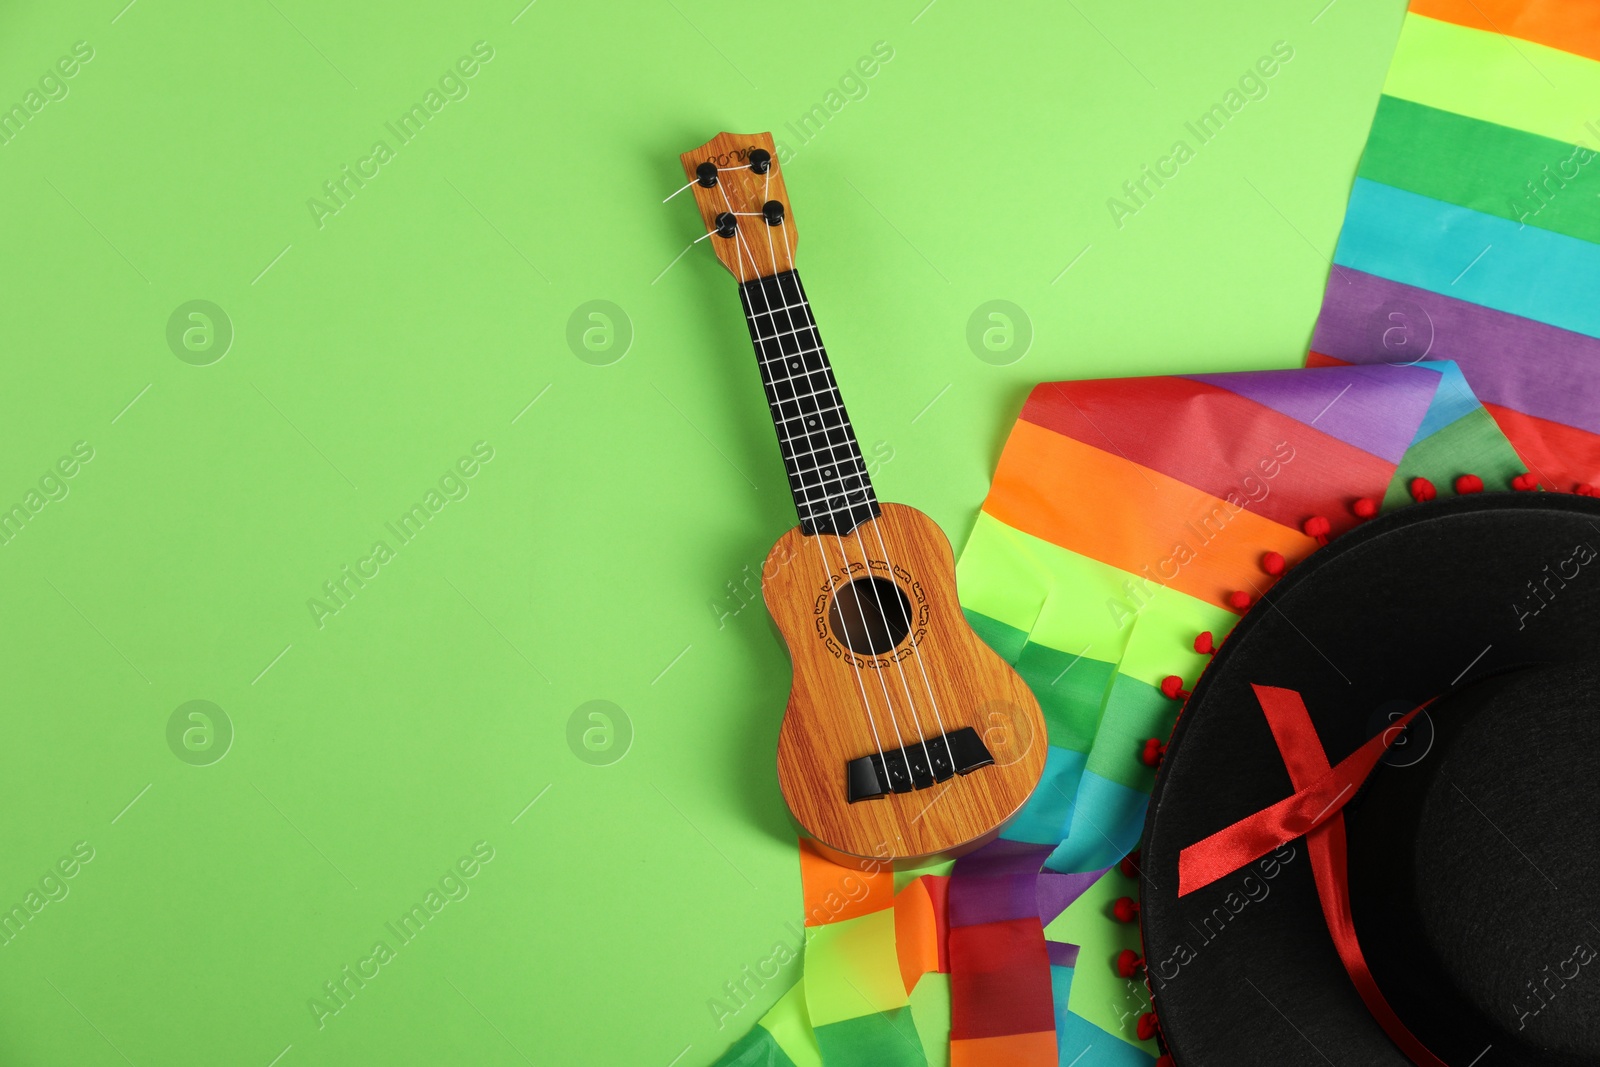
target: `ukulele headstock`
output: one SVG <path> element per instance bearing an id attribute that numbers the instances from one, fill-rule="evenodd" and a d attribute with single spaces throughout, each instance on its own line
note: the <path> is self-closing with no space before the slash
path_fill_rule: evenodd
<path id="1" fill-rule="evenodd" d="M 709 239 L 717 258 L 741 283 L 793 270 L 797 233 L 771 133 L 742 135 L 723 132 L 706 143 L 684 153 L 680 157 Z"/>

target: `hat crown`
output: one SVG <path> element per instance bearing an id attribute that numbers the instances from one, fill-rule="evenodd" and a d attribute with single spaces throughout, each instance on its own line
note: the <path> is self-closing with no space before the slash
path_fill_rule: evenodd
<path id="1" fill-rule="evenodd" d="M 1600 789 L 1595 788 L 1600 746 L 1600 659 L 1553 666 L 1533 665 L 1494 675 L 1444 696 L 1429 709 L 1432 731 L 1430 749 L 1379 769 L 1350 813 L 1350 861 L 1355 918 L 1375 976 L 1396 1009 L 1419 1033 L 1439 1027 L 1475 1027 L 1484 1046 L 1517 1045 L 1546 1054 L 1546 1063 L 1600 1063 L 1600 851 L 1595 848 L 1595 827 L 1600 824 Z"/>

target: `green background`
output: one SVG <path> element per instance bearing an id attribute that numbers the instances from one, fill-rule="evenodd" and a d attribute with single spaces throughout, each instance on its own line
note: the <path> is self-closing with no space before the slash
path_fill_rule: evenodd
<path id="1" fill-rule="evenodd" d="M 1399 0 L 1272 0 L 1266 4 L 855 2 L 816 8 L 695 0 L 377 5 L 102 0 L 0 7 L 0 105 L 19 104 L 80 40 L 94 55 L 2 146 L 0 509 L 23 506 L 27 523 L 0 550 L 4 732 L 0 755 L 0 908 L 19 907 L 80 840 L 95 854 L 0 950 L 0 1064 L 709 1063 L 774 1000 L 798 964 L 719 1029 L 707 1002 L 793 935 L 800 897 L 794 843 L 775 784 L 773 755 L 788 666 L 762 608 L 733 595 L 793 519 L 731 280 L 702 244 L 675 261 L 698 229 L 676 158 L 720 130 L 776 132 L 801 234 L 800 263 L 882 497 L 919 505 L 963 543 L 1007 429 L 1031 383 L 1058 378 L 1295 365 L 1304 354 L 1351 180 L 1403 10 Z M 480 841 L 494 857 L 320 1028 L 309 1001 L 358 961 Z M 1280 40 L 1295 54 L 1208 145 L 1184 130 Z M 404 546 L 387 529 L 480 441 L 494 457 Z M 222 708 L 235 736 L 210 765 L 167 739 L 174 710 L 194 699 Z M 409 144 L 386 129 L 480 41 L 494 52 Z M 993 299 L 1021 308 L 1032 346 L 979 358 L 966 339 L 974 309 Z M 1119 228 L 1106 201 L 1183 138 L 1196 154 Z M 307 603 L 381 539 L 395 554 L 320 627 Z M 596 766 L 569 743 L 568 718 L 592 699 L 622 708 L 610 749 Z M 321 225 L 308 202 L 382 139 L 394 156 Z M 169 346 L 168 320 L 193 299 L 218 304 L 235 335 L 220 360 L 217 336 Z M 589 300 L 613 302 L 610 351 L 569 346 L 569 318 Z M 80 440 L 94 452 L 35 514 L 28 494 Z M 881 40 L 894 54 L 862 87 L 839 81 Z M 807 142 L 786 128 L 817 105 L 829 116 Z"/>

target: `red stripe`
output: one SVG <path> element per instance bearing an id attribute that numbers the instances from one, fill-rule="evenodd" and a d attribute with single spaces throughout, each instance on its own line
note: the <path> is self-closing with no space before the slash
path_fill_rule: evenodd
<path id="1" fill-rule="evenodd" d="M 1139 379 L 1112 379 L 1043 384 L 1033 389 L 1020 418 L 1162 473 L 1297 531 L 1311 515 L 1324 515 L 1336 534 L 1357 524 L 1348 507 L 1356 498 L 1382 492 L 1396 468 L 1382 459 L 1258 403 L 1209 384 L 1175 377 L 1155 377 Z"/>
<path id="2" fill-rule="evenodd" d="M 936 942 L 938 955 L 937 972 L 942 973 L 949 973 L 950 969 L 948 950 L 948 876 L 926 875 L 921 877 L 931 901 L 936 924 Z"/>
<path id="3" fill-rule="evenodd" d="M 1570 426 L 1518 412 L 1498 405 L 1485 406 L 1544 489 L 1572 491 L 1579 482 L 1600 486 L 1600 436 Z"/>
<path id="4" fill-rule="evenodd" d="M 1049 961 L 1040 921 L 1037 917 L 953 927 L 949 931 L 949 953 L 951 980 L 951 1041 L 1054 1030 L 1054 1016 Z"/>

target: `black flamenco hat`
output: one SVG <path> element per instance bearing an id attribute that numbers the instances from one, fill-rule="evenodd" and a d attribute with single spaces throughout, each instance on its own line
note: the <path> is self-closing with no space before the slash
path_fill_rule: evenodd
<path id="1" fill-rule="evenodd" d="M 1600 1066 L 1600 500 L 1544 492 L 1465 496 L 1402 509 L 1345 535 L 1290 572 L 1236 626 L 1185 703 L 1157 776 L 1145 827 L 1141 869 L 1143 960 L 1162 1042 L 1176 1067 L 1321 1065 Z"/>

